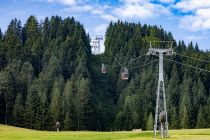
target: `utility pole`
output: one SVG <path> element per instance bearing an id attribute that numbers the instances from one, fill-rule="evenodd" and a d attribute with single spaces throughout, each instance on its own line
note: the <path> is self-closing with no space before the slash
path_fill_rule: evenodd
<path id="1" fill-rule="evenodd" d="M 157 90 L 155 114 L 154 130 L 154 134 L 155 136 L 157 135 L 157 131 L 160 130 L 162 139 L 163 138 L 166 137 L 168 137 L 168 120 L 166 106 L 165 90 L 164 79 L 163 72 L 164 74 L 163 65 L 163 55 L 167 55 L 169 56 L 174 54 L 172 47 L 173 42 L 171 41 L 154 41 L 157 42 L 167 42 L 168 44 L 171 43 L 171 47 L 168 49 L 166 49 L 152 48 L 152 41 L 150 41 L 150 47 L 148 52 L 147 55 L 152 55 L 159 56 L 159 77 Z"/>

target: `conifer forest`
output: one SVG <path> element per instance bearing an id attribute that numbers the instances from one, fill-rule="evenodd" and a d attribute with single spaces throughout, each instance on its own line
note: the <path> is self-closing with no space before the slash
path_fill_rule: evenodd
<path id="1" fill-rule="evenodd" d="M 35 16 L 30 16 L 23 25 L 20 20 L 12 19 L 5 33 L 0 32 L 0 123 L 5 124 L 38 130 L 55 130 L 55 123 L 59 120 L 61 130 L 84 130 L 103 131 L 126 130 L 138 129 L 149 130 L 153 130 L 156 100 L 156 94 L 158 78 L 158 57 L 149 55 L 146 55 L 149 49 L 148 41 L 154 40 L 163 41 L 174 41 L 173 46 L 176 55 L 166 57 L 164 61 L 164 74 L 166 98 L 169 125 L 169 129 L 194 128 L 210 128 L 210 51 L 199 50 L 199 44 L 188 43 L 187 45 L 183 40 L 175 41 L 171 32 L 165 31 L 161 26 L 149 25 L 138 23 L 131 23 L 119 21 L 110 23 L 106 31 L 105 40 L 105 52 L 94 56 L 91 52 L 90 37 L 81 24 L 72 17 L 68 17 L 64 19 L 58 16 L 47 17 L 40 23 Z M 120 73 L 122 66 L 129 68 L 129 80 L 121 80 Z M 107 74 L 101 73 L 101 66 L 103 62 L 107 67 Z M 184 65 L 190 65 L 190 68 Z M 166 61 L 169 59 L 174 61 Z"/>

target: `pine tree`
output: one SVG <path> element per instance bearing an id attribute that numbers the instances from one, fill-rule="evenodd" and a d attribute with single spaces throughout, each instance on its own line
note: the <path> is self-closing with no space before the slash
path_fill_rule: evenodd
<path id="1" fill-rule="evenodd" d="M 29 89 L 27 96 L 27 100 L 25 106 L 25 111 L 24 118 L 26 122 L 25 121 L 25 125 L 27 128 L 36 129 L 40 129 L 40 124 L 38 124 L 38 119 L 40 119 L 39 116 L 40 115 L 39 112 L 41 107 L 40 106 L 40 97 L 38 93 L 38 89 L 39 89 L 37 82 L 38 81 L 34 81 L 30 88 Z"/>
<path id="2" fill-rule="evenodd" d="M 74 103 L 75 105 L 74 98 L 75 98 L 74 95 L 74 91 L 73 82 L 69 80 L 68 80 L 65 86 L 63 95 L 64 97 L 64 110 L 65 114 L 64 127 L 65 130 L 75 130 L 76 127 L 75 126 L 74 119 L 75 121 L 75 108 Z"/>
<path id="3" fill-rule="evenodd" d="M 153 130 L 154 127 L 153 124 L 154 126 L 153 121 L 153 117 L 152 112 L 150 112 L 149 117 L 147 123 L 147 127 L 146 125 L 147 130 Z"/>
<path id="4" fill-rule="evenodd" d="M 178 72 L 176 65 L 174 63 L 173 67 L 170 80 L 169 81 L 169 82 L 166 93 L 167 93 L 168 97 L 167 95 L 167 101 L 169 108 L 170 109 L 172 109 L 171 105 L 172 106 L 178 106 L 179 102 L 180 95 L 179 86 L 179 80 L 180 82 Z M 170 113 L 171 110 L 169 110 Z"/>
<path id="5" fill-rule="evenodd" d="M 15 77 L 13 72 L 14 68 L 14 65 L 10 64 L 5 70 L 0 73 L 0 80 L 1 78 L 0 87 L 0 92 L 3 93 L 5 104 L 5 110 L 4 123 L 7 124 L 11 124 L 12 122 L 12 111 L 14 107 L 15 99 L 16 95 L 15 84 Z"/>
<path id="6" fill-rule="evenodd" d="M 191 99 L 192 97 L 191 98 L 190 94 L 192 95 L 191 86 L 192 86 L 192 80 L 189 76 L 189 78 L 186 77 L 186 73 L 185 75 L 185 78 L 182 85 L 183 87 L 182 91 L 182 95 L 180 107 L 180 111 L 181 127 L 184 128 L 191 128 L 192 123 L 190 122 L 192 122 L 191 117 L 192 106 Z"/>
<path id="7" fill-rule="evenodd" d="M 170 125 L 171 123 L 171 128 L 176 129 L 180 128 L 180 121 L 177 111 L 176 107 L 173 107 L 172 109 L 171 120 L 170 118 L 171 122 Z"/>
<path id="8" fill-rule="evenodd" d="M 5 42 L 6 50 L 7 60 L 12 59 L 19 57 L 21 57 L 22 44 L 21 37 L 21 24 L 19 20 L 15 19 L 11 21 L 6 32 L 5 39 L 4 44 Z"/>
<path id="9" fill-rule="evenodd" d="M 182 128 L 190 128 L 190 121 L 189 112 L 186 106 L 184 104 L 183 108 L 181 120 L 181 124 Z"/>
<path id="10" fill-rule="evenodd" d="M 94 117 L 95 119 L 94 111 L 94 107 L 91 98 L 92 96 L 89 85 L 90 84 L 88 80 L 84 79 L 80 79 L 82 80 L 79 80 L 79 85 L 77 93 L 75 97 L 76 99 L 76 104 L 77 122 L 77 130 L 84 130 L 88 129 L 90 130 L 94 130 L 96 126 L 94 124 Z"/>
<path id="11" fill-rule="evenodd" d="M 40 105 L 41 103 L 40 108 L 40 112 L 39 110 L 40 114 L 40 125 L 41 123 L 40 129 L 44 130 L 49 129 L 50 124 L 49 120 L 50 122 L 49 107 L 49 103 L 47 97 L 46 92 L 41 92 L 39 93 L 40 99 Z"/>
<path id="12" fill-rule="evenodd" d="M 126 130 L 131 130 L 132 128 L 132 120 L 133 122 L 132 114 L 132 110 L 131 109 L 132 105 L 132 101 L 131 96 L 127 96 L 124 102 L 123 109 L 122 108 L 123 112 L 123 118 L 124 116 L 123 125 L 123 129 Z"/>
<path id="13" fill-rule="evenodd" d="M 23 127 L 24 125 L 24 109 L 22 104 L 23 104 L 21 95 L 19 92 L 16 97 L 13 111 L 13 124 L 16 126 Z"/>
<path id="14" fill-rule="evenodd" d="M 25 102 L 27 97 L 27 94 L 29 90 L 29 88 L 32 83 L 32 80 L 33 82 L 35 76 L 34 75 L 34 70 L 32 65 L 30 64 L 32 63 L 26 62 L 22 65 L 19 75 L 17 77 L 17 82 L 16 87 L 18 88 L 18 92 L 22 93 L 23 102 Z"/>
<path id="15" fill-rule="evenodd" d="M 205 113 L 202 106 L 200 106 L 198 111 L 197 120 L 196 128 L 205 128 L 206 125 L 206 121 L 204 117 L 204 113 Z"/>
<path id="16" fill-rule="evenodd" d="M 26 41 L 29 41 L 31 43 L 36 40 L 36 39 L 39 35 L 39 31 L 38 22 L 35 16 L 30 16 L 26 22 L 25 26 L 26 34 Z"/>
<path id="17" fill-rule="evenodd" d="M 46 17 L 44 21 L 42 26 L 42 30 L 43 44 L 44 48 L 47 48 L 48 44 L 50 40 L 49 41 L 50 29 L 50 23 L 48 17 Z"/>
<path id="18" fill-rule="evenodd" d="M 63 108 L 62 99 L 62 88 L 63 80 L 64 79 L 60 78 L 54 82 L 54 84 L 52 92 L 52 98 L 50 106 L 50 111 L 52 119 L 52 126 L 56 126 L 55 125 L 58 120 L 61 124 L 63 119 L 62 117 L 63 113 L 62 115 L 63 110 L 62 112 Z"/>

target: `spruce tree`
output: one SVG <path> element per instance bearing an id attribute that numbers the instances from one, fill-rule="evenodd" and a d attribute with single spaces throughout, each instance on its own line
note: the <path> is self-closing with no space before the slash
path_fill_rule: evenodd
<path id="1" fill-rule="evenodd" d="M 55 127 L 56 122 L 60 122 L 61 124 L 62 118 L 62 97 L 61 93 L 62 95 L 62 90 L 61 83 L 58 82 L 62 82 L 57 80 L 54 83 L 52 94 L 52 98 L 50 106 L 50 112 L 52 120 L 52 128 L 54 125 L 54 129 Z"/>
<path id="2" fill-rule="evenodd" d="M 171 128 L 176 129 L 180 128 L 180 121 L 177 111 L 176 107 L 172 107 L 172 109 L 171 120 L 170 118 L 171 122 L 170 125 L 171 123 Z"/>
<path id="3" fill-rule="evenodd" d="M 152 112 L 150 112 L 149 117 L 147 123 L 147 127 L 146 125 L 147 130 L 153 130 L 154 126 L 153 121 L 153 117 Z"/>
<path id="4" fill-rule="evenodd" d="M 84 130 L 88 129 L 93 130 L 97 127 L 94 124 L 95 115 L 94 114 L 94 108 L 91 97 L 92 97 L 92 94 L 89 86 L 90 84 L 88 80 L 83 78 L 79 81 L 79 85 L 77 93 L 75 97 L 76 97 L 76 104 L 77 122 L 77 130 Z"/>
<path id="5" fill-rule="evenodd" d="M 187 75 L 185 74 L 185 78 L 182 85 L 182 94 L 180 106 L 180 114 L 179 112 L 180 116 L 181 126 L 183 128 L 189 128 L 193 127 L 191 125 L 192 120 L 191 119 L 192 103 L 190 93 L 192 96 L 192 80 L 189 76 L 189 78 L 186 77 Z"/>
<path id="6" fill-rule="evenodd" d="M 184 128 L 190 128 L 190 121 L 189 112 L 185 104 L 182 108 L 183 108 L 182 112 L 181 123 L 181 127 Z"/>
<path id="7" fill-rule="evenodd" d="M 16 97 L 14 107 L 12 116 L 13 120 L 13 124 L 16 126 L 23 127 L 24 125 L 24 108 L 22 104 L 23 104 L 22 98 L 20 93 L 18 93 Z"/>
<path id="8" fill-rule="evenodd" d="M 27 95 L 27 100 L 25 106 L 25 111 L 24 116 L 26 123 L 25 121 L 25 125 L 27 128 L 36 129 L 41 129 L 41 125 L 39 124 L 38 119 L 40 120 L 39 114 L 40 115 L 41 115 L 39 111 L 40 111 L 41 106 L 40 101 L 40 97 L 38 91 L 39 87 L 38 86 L 37 81 L 34 81 L 30 87 Z"/>
<path id="9" fill-rule="evenodd" d="M 68 80 L 65 86 L 63 94 L 64 98 L 64 110 L 65 114 L 64 127 L 65 130 L 75 130 L 75 103 L 74 98 L 75 98 L 74 94 L 74 90 L 75 90 L 73 85 L 73 81 Z"/>
<path id="10" fill-rule="evenodd" d="M 205 112 L 204 111 L 202 106 L 200 105 L 198 112 L 197 119 L 196 128 L 205 128 L 206 124 L 206 121 L 204 117 Z"/>

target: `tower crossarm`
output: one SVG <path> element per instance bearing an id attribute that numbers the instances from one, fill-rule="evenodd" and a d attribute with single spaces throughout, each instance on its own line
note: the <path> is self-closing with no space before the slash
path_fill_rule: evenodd
<path id="1" fill-rule="evenodd" d="M 172 48 L 166 49 L 161 49 L 153 48 L 149 48 L 149 50 L 147 54 L 148 55 L 158 55 L 160 53 L 167 55 L 173 55 L 174 54 L 174 50 Z"/>

